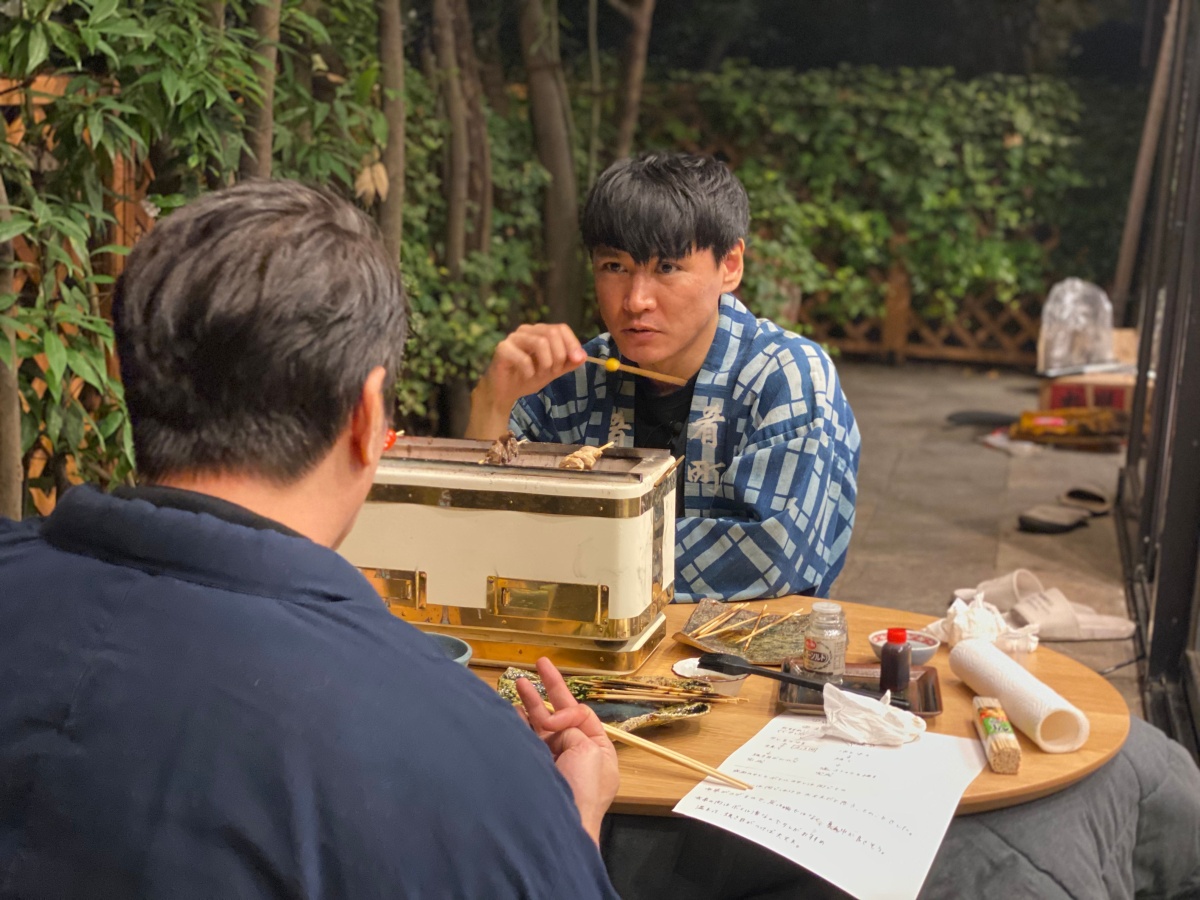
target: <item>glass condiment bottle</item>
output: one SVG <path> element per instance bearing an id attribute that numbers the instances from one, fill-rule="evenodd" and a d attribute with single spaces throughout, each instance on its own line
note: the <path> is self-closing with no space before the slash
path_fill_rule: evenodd
<path id="1" fill-rule="evenodd" d="M 906 628 L 888 628 L 887 633 L 887 641 L 881 649 L 880 690 L 902 693 L 909 687 L 911 664 L 911 645 L 908 641 Z"/>
<path id="2" fill-rule="evenodd" d="M 819 601 L 813 603 L 805 633 L 804 669 L 806 674 L 813 679 L 834 684 L 842 684 L 845 668 L 845 656 L 848 638 L 846 620 L 840 604 L 827 601 Z"/>

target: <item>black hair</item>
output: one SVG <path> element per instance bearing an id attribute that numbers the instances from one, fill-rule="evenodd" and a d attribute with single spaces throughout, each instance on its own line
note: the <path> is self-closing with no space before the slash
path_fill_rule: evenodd
<path id="1" fill-rule="evenodd" d="M 720 261 L 749 231 L 749 201 L 744 187 L 724 164 L 711 156 L 651 153 L 616 161 L 599 176 L 588 197 L 581 221 L 583 241 L 589 252 L 604 246 L 630 254 L 636 263 L 643 264 L 654 258 L 677 259 L 695 251 L 711 250 Z"/>
<path id="2" fill-rule="evenodd" d="M 388 391 L 401 360 L 407 325 L 406 305 L 398 266 L 383 247 L 374 224 L 351 204 L 332 194 L 287 181 L 250 181 L 204 196 L 165 218 L 137 244 L 117 285 L 114 300 L 115 335 L 140 477 L 150 481 L 178 473 L 253 474 L 281 484 L 294 482 L 323 458 L 349 421 L 370 370 L 385 366 Z"/>

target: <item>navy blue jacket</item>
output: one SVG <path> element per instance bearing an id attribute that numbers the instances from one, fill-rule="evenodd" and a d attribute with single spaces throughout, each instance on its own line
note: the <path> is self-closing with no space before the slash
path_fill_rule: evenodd
<path id="1" fill-rule="evenodd" d="M 214 516 L 108 496 L 87 487 L 71 490 L 46 521 L 0 522 L 0 898 L 399 898 L 614 897 L 598 852 L 581 827 L 569 788 L 532 732 L 475 676 L 434 652 L 423 634 L 390 615 L 367 581 L 336 553 L 302 538 L 234 524 Z"/>

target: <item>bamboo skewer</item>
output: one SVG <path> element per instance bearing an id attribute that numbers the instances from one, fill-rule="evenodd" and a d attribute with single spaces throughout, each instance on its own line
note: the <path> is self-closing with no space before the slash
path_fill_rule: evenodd
<path id="1" fill-rule="evenodd" d="M 753 625 L 750 634 L 744 638 L 740 638 L 733 643 L 739 644 L 748 644 L 749 640 L 752 639 L 757 632 L 762 619 L 766 612 L 766 606 L 764 605 Z"/>
<path id="2" fill-rule="evenodd" d="M 690 757 L 604 723 L 604 728 L 611 740 L 634 746 L 684 767 L 705 774 L 733 787 L 743 790 L 751 790 L 752 786 Z"/>
<path id="3" fill-rule="evenodd" d="M 711 638 L 730 631 L 735 631 L 739 629 L 745 628 L 751 625 L 751 619 L 747 618 L 739 621 L 730 623 L 703 635 L 705 639 Z"/>
<path id="4" fill-rule="evenodd" d="M 723 611 L 707 621 L 689 635 L 694 638 L 710 636 L 718 630 L 726 630 L 722 626 L 747 606 L 744 602 Z"/>
<path id="5" fill-rule="evenodd" d="M 689 380 L 674 376 L 668 375 L 633 366 L 618 362 L 615 370 L 611 368 L 610 360 L 616 359 L 613 357 L 606 359 L 588 356 L 587 361 L 601 366 L 610 371 L 622 371 L 680 386 L 686 385 Z"/>
<path id="6" fill-rule="evenodd" d="M 586 700 L 607 701 L 640 702 L 654 702 L 668 704 L 679 704 L 688 702 L 701 703 L 738 703 L 745 702 L 744 698 L 720 695 L 712 696 L 705 695 L 683 696 L 629 693 L 615 693 L 597 692 L 588 694 Z"/>
<path id="7" fill-rule="evenodd" d="M 704 637 L 712 633 L 718 629 L 738 612 L 734 609 L 730 609 L 720 613 L 697 628 L 692 634 L 693 637 Z"/>
<path id="8" fill-rule="evenodd" d="M 799 611 L 797 610 L 780 617 L 780 618 L 765 625 L 761 629 L 757 629 L 741 642 L 748 646 L 750 641 L 757 636 L 771 629 L 797 615 Z"/>

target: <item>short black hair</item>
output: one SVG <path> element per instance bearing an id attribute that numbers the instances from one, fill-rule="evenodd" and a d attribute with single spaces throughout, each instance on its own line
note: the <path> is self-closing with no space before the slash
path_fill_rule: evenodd
<path id="1" fill-rule="evenodd" d="M 387 390 L 401 361 L 407 326 L 407 310 L 397 262 L 385 251 L 374 224 L 350 203 L 332 194 L 289 181 L 250 181 L 203 196 L 163 219 L 137 244 L 116 287 L 114 302 L 115 335 L 140 477 L 152 481 L 174 473 L 253 474 L 280 484 L 293 483 L 322 459 L 347 424 L 370 370 L 382 365 L 388 371 Z"/>
<path id="2" fill-rule="evenodd" d="M 711 250 L 720 261 L 749 231 L 749 200 L 742 184 L 723 163 L 710 156 L 649 153 L 615 162 L 600 175 L 587 198 L 581 224 L 584 243 L 589 253 L 604 246 L 630 254 L 639 265 L 654 259 L 677 259 L 695 251 Z"/>

